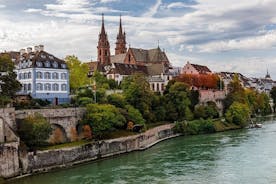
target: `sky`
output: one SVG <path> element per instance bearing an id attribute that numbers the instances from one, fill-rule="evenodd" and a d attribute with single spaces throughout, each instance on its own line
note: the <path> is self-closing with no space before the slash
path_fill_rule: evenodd
<path id="1" fill-rule="evenodd" d="M 159 42 L 160 48 L 165 50 L 172 65 L 182 67 L 189 61 L 197 64 L 206 65 L 214 72 L 225 71 L 239 72 L 249 77 L 264 77 L 268 69 L 272 78 L 276 80 L 276 0 L 156 0 L 29 0 L 0 0 L 0 52 L 5 51 L 18 50 L 31 46 L 43 44 L 46 51 L 60 58 L 64 58 L 68 55 L 74 55 L 84 62 L 97 59 L 97 44 L 101 23 L 101 14 L 104 13 L 105 27 L 111 47 L 111 53 L 114 54 L 114 50 L 120 15 L 122 16 L 123 29 L 125 30 L 128 46 L 147 49 L 157 48 Z"/>

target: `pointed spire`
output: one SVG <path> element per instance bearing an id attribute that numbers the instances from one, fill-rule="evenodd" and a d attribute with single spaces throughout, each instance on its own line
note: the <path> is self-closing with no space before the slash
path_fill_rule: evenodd
<path id="1" fill-rule="evenodd" d="M 120 13 L 120 17 L 119 30 L 119 35 L 123 35 L 122 28 L 121 14 Z"/>
<path id="2" fill-rule="evenodd" d="M 104 14 L 102 12 L 102 22 L 101 33 L 99 34 L 105 34 L 104 20 Z"/>

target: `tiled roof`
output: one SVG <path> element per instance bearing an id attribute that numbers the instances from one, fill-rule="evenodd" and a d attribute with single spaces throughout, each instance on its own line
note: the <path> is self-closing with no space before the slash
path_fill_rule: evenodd
<path id="1" fill-rule="evenodd" d="M 161 50 L 158 46 L 158 48 L 146 50 L 145 49 L 131 48 L 130 49 L 132 52 L 136 60 L 136 61 L 141 62 L 169 62 L 169 61 L 165 53 L 166 52 L 161 51 Z"/>
<path id="2" fill-rule="evenodd" d="M 151 64 L 147 66 L 145 67 L 147 67 L 148 75 L 152 76 L 156 75 L 160 75 L 162 73 L 164 74 L 165 73 L 165 69 L 163 64 L 161 63 L 154 63 L 152 64 Z"/>
<path id="3" fill-rule="evenodd" d="M 127 75 L 131 75 L 137 73 L 142 73 L 146 75 L 148 75 L 148 72 L 146 66 L 142 66 L 129 64 L 119 63 L 113 63 L 112 66 L 113 66 L 107 74 L 114 74 Z"/>
<path id="4" fill-rule="evenodd" d="M 29 63 L 25 65 L 26 68 L 31 67 L 38 67 L 38 65 L 37 66 L 37 62 L 41 62 L 42 65 L 40 66 L 39 67 L 47 67 L 46 64 L 47 62 L 51 63 L 49 67 L 53 67 L 53 63 L 57 63 L 57 68 L 63 68 L 61 65 L 64 64 L 66 64 L 64 60 L 62 60 L 44 51 L 36 51 L 22 54 L 21 56 L 19 52 L 10 51 L 12 52 L 6 52 L 7 55 L 8 53 L 14 63 L 16 64 L 14 65 L 20 65 L 20 64 L 24 65 L 24 63 Z M 65 68 L 67 68 L 67 66 L 65 65 L 66 66 Z"/>
<path id="5" fill-rule="evenodd" d="M 190 64 L 200 73 L 208 73 L 212 71 L 206 66 L 195 64 Z"/>
<path id="6" fill-rule="evenodd" d="M 111 63 L 124 63 L 124 60 L 126 56 L 126 53 L 121 54 L 115 55 L 110 56 Z"/>

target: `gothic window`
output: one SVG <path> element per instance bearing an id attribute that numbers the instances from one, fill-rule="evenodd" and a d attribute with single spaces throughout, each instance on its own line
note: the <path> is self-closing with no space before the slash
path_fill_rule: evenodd
<path id="1" fill-rule="evenodd" d="M 49 72 L 45 72 L 44 75 L 45 80 L 46 79 L 50 79 L 51 77 Z"/>
<path id="2" fill-rule="evenodd" d="M 38 91 L 42 91 L 43 89 L 43 85 L 41 83 L 37 83 L 36 86 L 36 90 Z"/>
<path id="3" fill-rule="evenodd" d="M 58 78 L 58 73 L 56 72 L 55 71 L 52 75 L 52 79 L 58 79 L 59 77 Z"/>
<path id="4" fill-rule="evenodd" d="M 42 73 L 41 72 L 37 72 L 36 75 L 37 75 L 37 79 L 42 79 Z"/>
<path id="5" fill-rule="evenodd" d="M 61 86 L 61 90 L 64 91 L 68 90 L 67 89 L 67 88 L 66 84 L 62 84 Z"/>
<path id="6" fill-rule="evenodd" d="M 61 79 L 66 79 L 66 73 L 62 73 L 61 75 Z"/>
<path id="7" fill-rule="evenodd" d="M 31 91 L 31 84 L 28 84 L 28 91 Z"/>
<path id="8" fill-rule="evenodd" d="M 58 84 L 53 84 L 53 91 L 58 91 L 59 89 L 59 88 Z"/>
<path id="9" fill-rule="evenodd" d="M 44 85 L 45 92 L 46 91 L 51 91 L 51 84 L 47 83 Z"/>
<path id="10" fill-rule="evenodd" d="M 101 57 L 101 50 L 99 50 L 99 54 Z"/>
<path id="11" fill-rule="evenodd" d="M 131 58 L 130 53 L 128 56 L 128 61 L 130 64 Z"/>

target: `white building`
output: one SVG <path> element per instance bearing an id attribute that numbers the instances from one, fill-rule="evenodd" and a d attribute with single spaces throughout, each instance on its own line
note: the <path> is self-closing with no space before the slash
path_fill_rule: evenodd
<path id="1" fill-rule="evenodd" d="M 70 93 L 69 84 L 69 72 L 66 63 L 62 60 L 57 58 L 51 54 L 44 51 L 44 45 L 39 46 L 35 46 L 33 50 L 30 46 L 26 49 L 22 49 L 16 54 L 12 53 L 11 57 L 14 62 L 16 67 L 15 71 L 17 74 L 17 78 L 22 85 L 22 90 L 17 93 L 19 94 L 30 94 L 33 98 L 47 100 L 55 104 L 64 103 L 69 102 L 69 91 Z"/>

